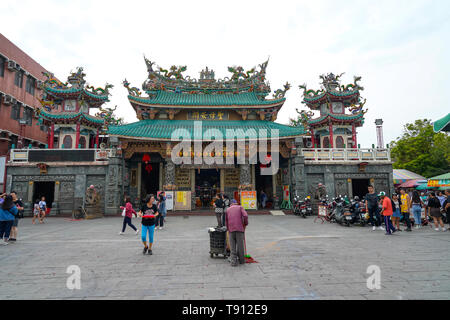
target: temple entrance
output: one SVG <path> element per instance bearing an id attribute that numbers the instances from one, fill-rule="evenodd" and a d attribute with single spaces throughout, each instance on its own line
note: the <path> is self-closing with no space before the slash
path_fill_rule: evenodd
<path id="1" fill-rule="evenodd" d="M 210 209 L 215 198 L 216 194 L 220 192 L 220 170 L 212 169 L 195 169 L 195 185 L 196 207 L 199 208 Z"/>
<path id="2" fill-rule="evenodd" d="M 267 196 L 266 208 L 271 206 L 271 205 L 273 201 L 273 176 L 271 175 L 261 175 L 261 170 L 259 164 L 255 166 L 255 183 L 257 194 L 257 200 L 260 208 L 261 206 L 260 199 L 261 191 L 265 192 Z"/>
<path id="3" fill-rule="evenodd" d="M 353 197 L 358 196 L 361 200 L 368 192 L 368 185 L 370 184 L 370 180 L 368 179 L 352 179 L 352 195 Z"/>
<path id="4" fill-rule="evenodd" d="M 44 196 L 48 208 L 52 208 L 52 206 L 54 199 L 55 184 L 54 180 L 49 182 L 34 182 L 33 193 L 33 204 L 37 199 L 41 200 L 42 196 Z"/>
<path id="5" fill-rule="evenodd" d="M 142 185 L 142 189 L 141 196 L 144 200 L 148 194 L 152 194 L 156 197 L 157 193 L 159 190 L 159 171 L 160 167 L 159 163 L 147 163 L 149 164 L 142 163 L 141 177 Z"/>

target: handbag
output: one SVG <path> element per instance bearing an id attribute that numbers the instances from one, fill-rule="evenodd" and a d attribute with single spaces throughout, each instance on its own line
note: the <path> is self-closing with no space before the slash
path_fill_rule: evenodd
<path id="1" fill-rule="evenodd" d="M 126 208 L 124 208 L 122 212 L 122 216 L 125 217 L 126 213 Z"/>
<path id="2" fill-rule="evenodd" d="M 223 213 L 223 208 L 217 207 L 215 209 L 215 213 Z"/>

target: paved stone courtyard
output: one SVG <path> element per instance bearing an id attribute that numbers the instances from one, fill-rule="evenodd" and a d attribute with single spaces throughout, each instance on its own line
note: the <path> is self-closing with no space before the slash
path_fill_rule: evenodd
<path id="1" fill-rule="evenodd" d="M 29 218 L 21 220 L 18 243 L 0 247 L 0 299 L 315 299 L 450 299 L 450 232 L 437 232 L 430 228 L 386 237 L 384 231 L 358 227 L 343 227 L 338 225 L 314 223 L 312 216 L 305 220 L 294 216 L 250 216 L 247 237 L 248 251 L 258 263 L 232 268 L 225 259 L 209 257 L 209 237 L 207 229 L 215 223 L 215 216 L 172 217 L 169 213 L 166 229 L 156 231 L 153 255 L 142 255 L 141 239 L 128 228 L 125 235 L 118 235 L 123 219 L 119 217 L 74 222 L 64 218 L 48 218 L 44 225 L 32 225 Z M 78 265 L 81 269 L 81 290 L 69 290 L 66 286 L 68 275 L 65 270 L 71 265 Z M 367 269 L 371 264 L 381 267 L 381 289 L 369 290 L 366 285 Z M 133 219 L 134 223 L 140 228 L 139 219 Z"/>

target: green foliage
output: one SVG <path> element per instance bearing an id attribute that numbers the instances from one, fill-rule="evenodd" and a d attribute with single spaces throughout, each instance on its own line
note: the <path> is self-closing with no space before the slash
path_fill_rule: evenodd
<path id="1" fill-rule="evenodd" d="M 430 120 L 425 119 L 423 120 L 417 120 L 412 124 L 405 124 L 403 135 L 395 141 L 391 142 L 391 155 L 394 162 L 393 167 L 396 169 L 406 169 L 428 178 L 449 172 L 450 170 L 450 136 L 445 133 L 435 133 Z"/>

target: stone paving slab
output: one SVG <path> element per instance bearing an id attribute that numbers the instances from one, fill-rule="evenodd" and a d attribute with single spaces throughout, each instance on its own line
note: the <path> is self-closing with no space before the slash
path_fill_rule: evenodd
<path id="1" fill-rule="evenodd" d="M 164 229 L 155 231 L 154 255 L 143 257 L 140 235 L 135 235 L 129 228 L 123 236 L 117 235 L 122 225 L 122 217 L 107 218 L 84 221 L 73 221 L 61 218 L 48 218 L 44 225 L 32 225 L 29 218 L 20 221 L 18 241 L 7 246 L 0 246 L 0 262 L 2 269 L 0 276 L 0 299 L 174 299 L 327 300 L 353 299 L 360 300 L 399 299 L 450 299 L 450 232 L 436 232 L 430 228 L 387 236 L 381 230 L 373 231 L 367 227 L 342 227 L 338 225 L 314 223 L 312 218 L 304 219 L 294 216 L 250 215 L 246 237 L 248 251 L 258 263 L 231 268 L 226 259 L 210 257 L 208 228 L 215 224 L 215 216 L 169 216 Z M 69 276 L 66 271 L 71 264 L 81 268 L 81 290 L 68 290 L 65 284 Z M 366 283 L 369 276 L 366 271 L 369 265 L 378 265 L 381 271 L 381 289 L 368 289 Z M 133 223 L 140 229 L 139 219 L 133 219 Z"/>

